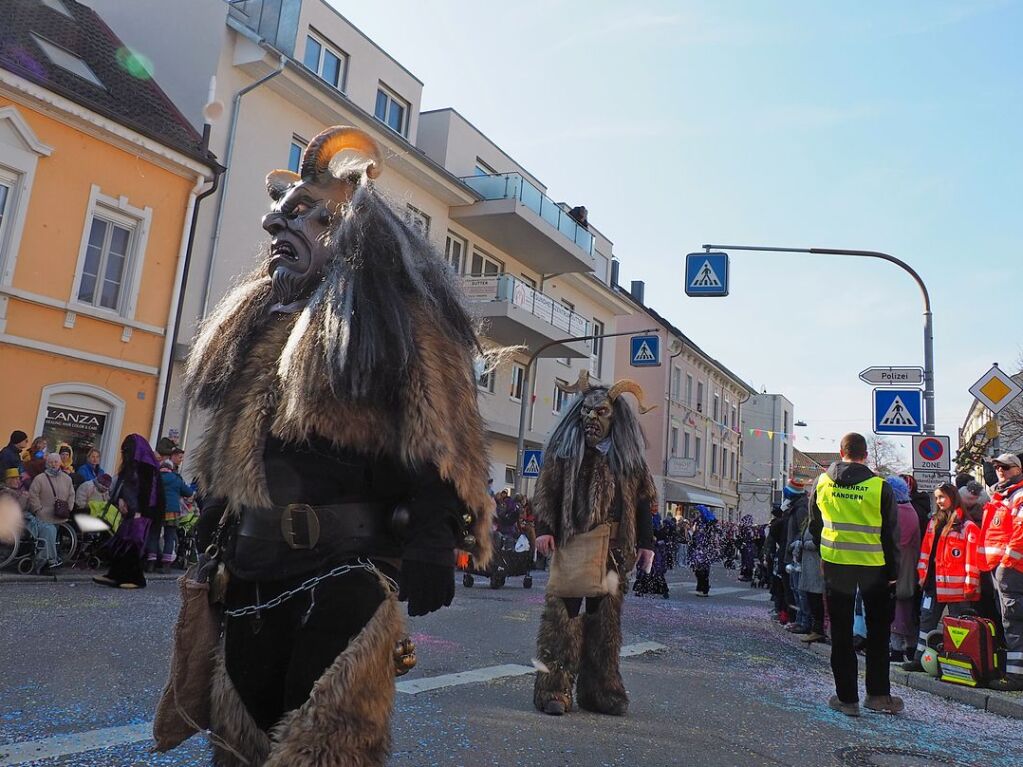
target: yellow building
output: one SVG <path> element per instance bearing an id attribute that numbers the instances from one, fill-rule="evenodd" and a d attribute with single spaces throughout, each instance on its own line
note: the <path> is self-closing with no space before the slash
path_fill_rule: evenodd
<path id="1" fill-rule="evenodd" d="M 5 33 L 0 43 L 0 378 L 0 442 L 14 429 L 47 436 L 53 449 L 58 441 L 70 441 L 80 456 L 92 444 L 103 450 L 105 468 L 114 469 L 120 439 L 132 431 L 154 438 L 170 351 L 168 327 L 173 324 L 195 201 L 214 174 L 201 139 L 152 79 L 144 61 L 132 55 L 92 10 L 71 0 L 17 0 L 5 6 Z"/>

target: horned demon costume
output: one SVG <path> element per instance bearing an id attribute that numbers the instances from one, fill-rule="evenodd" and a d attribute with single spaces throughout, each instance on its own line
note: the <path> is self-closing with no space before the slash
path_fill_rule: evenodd
<path id="1" fill-rule="evenodd" d="M 474 328 L 450 272 L 426 241 L 393 212 L 370 182 L 381 170 L 379 150 L 366 133 L 337 126 L 317 135 L 304 152 L 300 174 L 274 170 L 266 179 L 273 206 L 262 222 L 271 239 L 268 256 L 259 269 L 226 297 L 200 332 L 189 362 L 187 387 L 194 402 L 210 411 L 209 427 L 196 455 L 199 483 L 207 497 L 222 499 L 224 511 L 216 536 L 226 568 L 210 583 L 210 593 L 223 604 L 208 712 L 215 764 L 283 767 L 381 765 L 389 753 L 395 669 L 411 659 L 397 600 L 407 600 L 410 615 L 426 614 L 452 602 L 454 547 L 471 548 L 479 561 L 489 559 L 491 502 L 486 490 L 488 464 L 472 366 L 478 347 Z M 181 698 L 194 675 L 173 679 L 167 688 Z M 177 645 L 186 645 L 179 622 Z"/>
<path id="2" fill-rule="evenodd" d="M 629 701 L 619 671 L 622 602 L 627 586 L 627 576 L 636 564 L 638 548 L 648 568 L 653 556 L 652 509 L 657 504 L 656 491 L 643 455 L 645 443 L 637 418 L 622 395 L 630 392 L 640 400 L 640 411 L 645 413 L 640 386 L 630 381 L 621 381 L 610 387 L 591 386 L 586 371 L 569 390 L 579 393 L 550 435 L 533 502 L 538 537 L 553 536 L 555 549 L 537 642 L 537 672 L 534 688 L 534 704 L 538 709 L 554 716 L 571 710 L 574 696 L 580 708 L 606 714 L 625 715 Z M 585 613 L 578 617 L 585 597 Z"/>

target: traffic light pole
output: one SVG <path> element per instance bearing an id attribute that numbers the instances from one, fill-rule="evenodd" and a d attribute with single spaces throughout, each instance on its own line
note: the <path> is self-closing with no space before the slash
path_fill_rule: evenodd
<path id="1" fill-rule="evenodd" d="M 924 416 L 923 433 L 927 435 L 935 434 L 933 331 L 931 306 L 929 293 L 922 279 L 916 271 L 905 262 L 889 254 L 877 251 L 822 248 L 794 248 L 759 246 L 743 246 L 706 244 L 702 246 L 707 250 L 772 252 L 803 253 L 822 255 L 862 257 L 881 259 L 897 265 L 913 277 L 921 291 L 924 304 Z"/>
<path id="2" fill-rule="evenodd" d="M 527 415 L 532 406 L 531 383 L 531 373 L 534 364 L 542 352 L 553 346 L 574 341 L 594 340 L 627 335 L 636 335 L 657 332 L 657 328 L 629 331 L 606 334 L 579 336 L 567 338 L 549 342 L 542 345 L 531 355 L 525 369 L 523 379 L 516 452 L 516 465 L 514 487 L 514 494 L 521 490 L 524 453 L 525 432 L 527 420 Z"/>

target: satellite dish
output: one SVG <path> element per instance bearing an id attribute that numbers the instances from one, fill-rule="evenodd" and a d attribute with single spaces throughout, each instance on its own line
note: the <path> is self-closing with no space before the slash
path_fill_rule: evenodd
<path id="1" fill-rule="evenodd" d="M 204 122 L 212 124 L 213 123 L 220 119 L 224 112 L 224 106 L 222 102 L 218 100 L 207 102 L 202 111 L 202 115 L 204 119 Z"/>

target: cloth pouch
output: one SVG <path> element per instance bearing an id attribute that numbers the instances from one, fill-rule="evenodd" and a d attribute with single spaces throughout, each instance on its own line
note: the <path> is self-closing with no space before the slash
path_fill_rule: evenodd
<path id="1" fill-rule="evenodd" d="M 566 544 L 556 548 L 551 561 L 550 573 L 546 593 L 558 597 L 592 597 L 604 595 L 608 592 L 606 579 L 611 527 L 605 523 L 598 526 L 586 533 L 573 536 Z"/>

